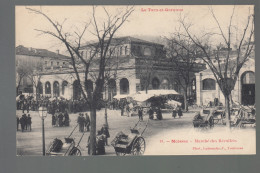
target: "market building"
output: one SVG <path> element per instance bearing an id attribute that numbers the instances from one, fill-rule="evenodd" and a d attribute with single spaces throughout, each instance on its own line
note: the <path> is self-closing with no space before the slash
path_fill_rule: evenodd
<path id="1" fill-rule="evenodd" d="M 175 76 L 177 73 L 174 63 L 166 57 L 166 53 L 164 49 L 164 45 L 143 40 L 131 37 L 121 37 L 119 38 L 114 38 L 111 43 L 109 49 L 111 56 L 106 67 L 106 75 L 109 70 L 109 78 L 103 94 L 103 98 L 110 100 L 116 95 L 122 95 L 133 94 L 139 91 L 149 89 L 173 89 L 182 94 L 183 90 L 177 84 L 175 80 Z M 70 65 L 68 68 L 58 69 L 50 69 L 46 70 L 41 73 L 41 84 L 40 95 L 52 97 L 62 97 L 68 99 L 77 99 L 81 97 L 81 92 L 79 88 L 79 82 L 76 78 L 72 67 Z M 189 89 L 189 96 L 193 96 L 195 99 L 195 73 L 196 73 L 205 69 L 205 65 L 201 63 L 196 63 L 191 74 L 191 83 L 193 83 Z M 98 70 L 97 66 L 93 65 L 90 70 L 89 78 L 87 82 L 88 89 L 92 90 L 95 86 L 95 76 Z M 81 53 L 84 58 L 88 58 L 92 52 L 90 43 L 85 46 L 81 47 Z M 77 64 L 80 78 L 84 81 L 84 72 L 83 68 L 81 69 L 82 64 Z"/>
<path id="2" fill-rule="evenodd" d="M 244 105 L 254 105 L 255 103 L 255 61 L 254 54 L 252 54 L 242 67 L 240 70 L 234 89 L 231 94 L 232 99 L 235 103 L 236 102 L 240 103 Z M 216 81 L 214 76 L 210 69 L 207 69 L 195 74 L 196 76 L 196 90 L 197 96 L 196 100 L 198 105 L 202 106 L 203 105 L 207 105 L 210 101 L 214 101 L 216 97 L 220 102 L 224 104 L 225 103 L 225 99 L 219 86 Z M 232 63 L 236 63 L 235 61 L 233 62 L 229 62 Z"/>

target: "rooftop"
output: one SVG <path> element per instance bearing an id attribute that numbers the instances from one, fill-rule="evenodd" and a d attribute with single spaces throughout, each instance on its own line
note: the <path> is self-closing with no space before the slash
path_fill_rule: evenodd
<path id="1" fill-rule="evenodd" d="M 22 45 L 20 45 L 16 47 L 16 55 L 25 55 L 32 56 L 47 57 L 51 58 L 66 59 L 70 59 L 70 57 L 63 55 L 58 53 L 52 52 L 46 49 L 30 48 L 25 47 Z"/>
<path id="2" fill-rule="evenodd" d="M 131 43 L 139 43 L 153 45 L 162 46 L 163 48 L 163 45 L 161 44 L 156 43 L 144 40 L 129 36 L 123 36 L 125 37 L 120 37 L 114 38 L 112 39 L 111 44 L 116 44 Z M 96 44 L 98 42 L 93 41 L 91 42 L 87 42 L 83 47 L 82 45 L 81 49 L 87 47 L 87 46 Z"/>

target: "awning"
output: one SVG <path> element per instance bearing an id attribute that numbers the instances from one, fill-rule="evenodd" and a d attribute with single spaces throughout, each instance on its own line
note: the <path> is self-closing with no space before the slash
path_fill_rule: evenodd
<path id="1" fill-rule="evenodd" d="M 179 93 L 174 90 L 148 90 L 146 94 L 146 91 L 140 91 L 135 94 L 131 96 L 134 100 L 141 102 L 145 101 L 153 97 L 157 97 L 171 95 L 180 95 Z"/>

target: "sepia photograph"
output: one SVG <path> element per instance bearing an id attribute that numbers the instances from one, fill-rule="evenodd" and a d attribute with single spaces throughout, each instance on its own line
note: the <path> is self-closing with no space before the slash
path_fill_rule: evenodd
<path id="1" fill-rule="evenodd" d="M 140 5 L 130 6 L 102 5 L 92 6 L 88 5 L 76 6 L 16 6 L 15 7 L 15 62 L 16 84 L 16 156 L 97 156 L 190 155 L 256 155 L 255 62 L 254 5 Z"/>

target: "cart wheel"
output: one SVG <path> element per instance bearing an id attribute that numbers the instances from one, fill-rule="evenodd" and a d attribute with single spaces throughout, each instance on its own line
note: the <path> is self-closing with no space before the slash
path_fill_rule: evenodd
<path id="1" fill-rule="evenodd" d="M 81 156 L 81 152 L 77 147 L 73 147 L 69 154 L 71 156 Z"/>
<path id="2" fill-rule="evenodd" d="M 124 153 L 120 152 L 116 152 L 116 155 L 119 156 L 125 156 L 126 155 L 125 151 Z"/>
<path id="3" fill-rule="evenodd" d="M 132 149 L 132 155 L 143 155 L 145 151 L 145 141 L 143 137 L 137 137 L 135 141 L 133 142 Z"/>

